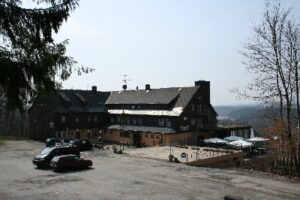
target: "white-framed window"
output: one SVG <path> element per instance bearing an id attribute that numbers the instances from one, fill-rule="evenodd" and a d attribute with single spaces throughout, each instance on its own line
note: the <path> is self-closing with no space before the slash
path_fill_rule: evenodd
<path id="1" fill-rule="evenodd" d="M 198 128 L 203 128 L 203 122 L 202 118 L 198 118 L 197 121 Z"/>
<path id="2" fill-rule="evenodd" d="M 163 118 L 159 118 L 159 126 L 165 126 L 165 119 Z"/>
<path id="3" fill-rule="evenodd" d="M 135 125 L 136 125 L 137 121 L 136 118 L 133 118 L 132 120 L 132 124 Z"/>
<path id="4" fill-rule="evenodd" d="M 170 119 L 166 119 L 166 125 L 167 127 L 171 127 L 172 125 L 172 123 Z"/>
<path id="5" fill-rule="evenodd" d="M 194 126 L 196 125 L 196 120 L 195 119 L 191 119 L 191 125 Z"/>
<path id="6" fill-rule="evenodd" d="M 138 123 L 139 125 L 143 125 L 143 119 L 142 118 L 138 118 Z"/>
<path id="7" fill-rule="evenodd" d="M 193 104 L 191 104 L 191 111 L 194 112 L 195 110 L 195 105 Z"/>
<path id="8" fill-rule="evenodd" d="M 127 125 L 130 125 L 130 117 L 127 117 L 126 121 Z"/>
<path id="9" fill-rule="evenodd" d="M 61 116 L 61 123 L 65 123 L 66 121 L 66 116 L 62 115 L 64 116 Z"/>
<path id="10" fill-rule="evenodd" d="M 94 115 L 93 119 L 94 123 L 97 123 L 98 122 L 98 118 L 97 115 Z"/>
<path id="11" fill-rule="evenodd" d="M 200 104 L 198 105 L 197 106 L 197 113 L 201 113 L 202 111 L 202 105 Z"/>
<path id="12" fill-rule="evenodd" d="M 121 121 L 121 116 L 117 116 L 117 123 L 120 123 Z"/>

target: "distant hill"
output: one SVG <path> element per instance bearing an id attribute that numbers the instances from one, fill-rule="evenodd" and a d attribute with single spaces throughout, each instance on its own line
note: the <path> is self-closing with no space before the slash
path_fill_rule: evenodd
<path id="1" fill-rule="evenodd" d="M 255 129 L 261 129 L 263 125 L 261 124 L 263 116 L 262 112 L 263 108 L 261 106 L 257 105 L 237 105 L 235 106 L 214 106 L 215 109 L 218 114 L 218 118 L 219 120 L 226 119 L 230 119 L 235 121 L 246 122 L 250 125 Z"/>
<path id="2" fill-rule="evenodd" d="M 228 118 L 236 120 L 250 120 L 257 116 L 259 114 L 258 111 L 261 110 L 261 107 L 257 105 L 238 105 L 236 106 L 214 106 L 214 107 L 220 118 Z"/>

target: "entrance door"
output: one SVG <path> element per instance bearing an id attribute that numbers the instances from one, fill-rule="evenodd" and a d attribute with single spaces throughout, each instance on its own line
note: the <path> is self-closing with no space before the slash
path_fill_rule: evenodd
<path id="1" fill-rule="evenodd" d="M 138 133 L 134 133 L 133 136 L 133 145 L 137 147 L 140 147 L 141 143 L 141 134 Z"/>

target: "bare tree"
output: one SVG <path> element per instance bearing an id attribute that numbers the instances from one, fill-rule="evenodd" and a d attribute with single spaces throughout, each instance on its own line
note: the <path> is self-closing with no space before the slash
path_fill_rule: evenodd
<path id="1" fill-rule="evenodd" d="M 255 76 L 254 80 L 246 89 L 255 95 L 250 95 L 247 91 L 246 96 L 265 102 L 269 107 L 273 109 L 272 115 L 267 116 L 271 120 L 268 129 L 273 134 L 278 134 L 281 138 L 274 142 L 280 143 L 280 148 L 276 148 L 280 162 L 282 161 L 286 173 L 296 173 L 300 176 L 299 153 L 299 148 L 300 144 L 299 137 L 300 114 L 299 83 L 299 54 L 300 50 L 299 41 L 300 37 L 299 28 L 292 16 L 291 18 L 290 10 L 283 9 L 280 3 L 274 2 L 273 3 L 267 2 L 265 11 L 262 19 L 262 23 L 254 27 L 254 38 L 247 43 L 242 53 L 246 59 L 245 63 L 249 72 Z"/>

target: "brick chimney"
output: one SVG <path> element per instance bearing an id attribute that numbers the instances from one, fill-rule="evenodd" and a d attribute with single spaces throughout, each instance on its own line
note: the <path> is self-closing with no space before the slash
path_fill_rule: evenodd
<path id="1" fill-rule="evenodd" d="M 147 90 L 151 90 L 151 88 L 150 84 L 146 84 L 145 87 L 146 92 Z"/>
<path id="2" fill-rule="evenodd" d="M 95 92 L 96 94 L 97 90 L 97 86 L 92 86 L 92 92 Z"/>
<path id="3" fill-rule="evenodd" d="M 200 88 L 201 94 L 203 95 L 202 98 L 207 100 L 210 104 L 210 81 L 200 80 L 196 81 L 195 82 L 195 86 L 199 86 Z"/>

